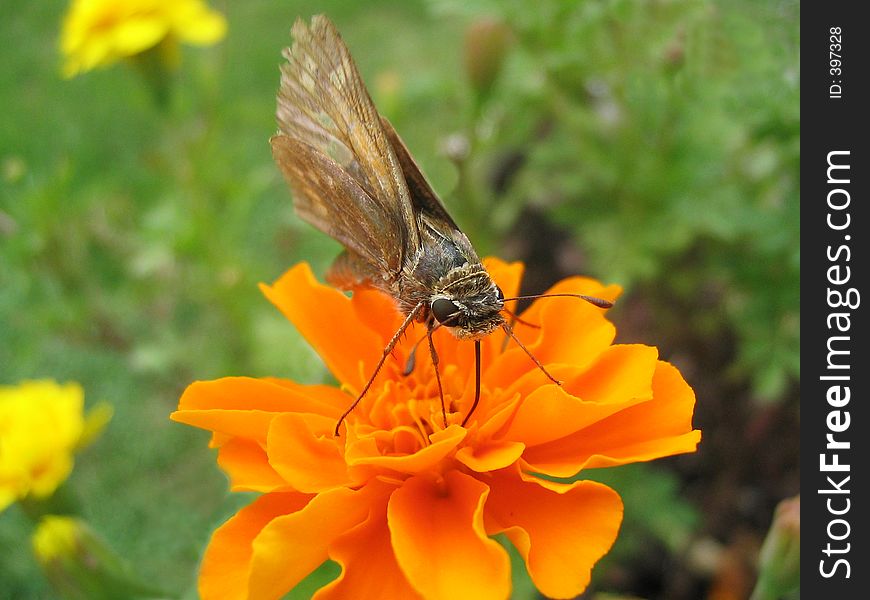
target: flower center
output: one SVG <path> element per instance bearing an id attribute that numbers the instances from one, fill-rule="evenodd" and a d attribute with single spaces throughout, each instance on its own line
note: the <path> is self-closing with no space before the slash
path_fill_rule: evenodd
<path id="1" fill-rule="evenodd" d="M 430 436 L 455 423 L 462 423 L 461 407 L 466 403 L 462 399 L 466 381 L 455 364 L 441 365 L 440 377 L 444 403 L 442 411 L 442 399 L 433 366 L 429 363 L 424 365 L 418 365 L 412 373 L 406 376 L 395 370 L 395 377 L 386 381 L 381 386 L 373 386 L 349 419 L 349 426 L 353 427 L 380 430 L 379 443 L 384 454 L 400 455 L 413 453 L 430 444 Z"/>

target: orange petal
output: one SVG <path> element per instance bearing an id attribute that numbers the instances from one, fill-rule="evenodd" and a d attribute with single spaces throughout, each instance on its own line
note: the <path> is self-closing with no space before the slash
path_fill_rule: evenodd
<path id="1" fill-rule="evenodd" d="M 630 406 L 652 398 L 651 379 L 656 366 L 658 354 L 656 348 L 638 345 L 609 347 L 589 369 L 564 382 L 563 386 L 545 385 L 534 390 L 522 402 L 514 419 L 504 434 L 504 438 L 523 442 L 528 446 L 538 445 L 567 436 Z"/>
<path id="2" fill-rule="evenodd" d="M 201 409 L 221 409 L 260 410 L 270 412 L 310 412 L 318 414 L 340 414 L 348 396 L 344 395 L 340 403 L 336 405 L 338 397 L 331 392 L 334 388 L 327 386 L 304 386 L 291 381 L 268 378 L 259 379 L 246 377 L 228 377 L 210 381 L 197 381 L 187 387 L 179 402 L 179 411 Z"/>
<path id="3" fill-rule="evenodd" d="M 637 344 L 611 346 L 599 356 L 598 360 L 585 371 L 563 383 L 563 388 L 571 394 L 587 401 L 603 404 L 613 404 L 618 405 L 631 398 L 647 399 L 652 397 L 652 378 L 656 368 L 658 356 L 658 348 Z"/>
<path id="4" fill-rule="evenodd" d="M 559 281 L 541 295 L 564 294 L 578 294 L 599 298 L 613 302 L 621 294 L 621 287 L 614 285 L 604 286 L 598 281 L 588 278 L 576 276 Z M 553 311 L 557 318 L 560 313 L 564 314 L 575 309 L 585 310 L 592 308 L 599 314 L 603 316 L 604 310 L 595 307 L 580 298 L 544 297 L 535 300 L 521 316 L 524 320 L 540 325 L 547 316 L 544 311 Z M 525 341 L 530 341 L 537 337 L 534 330 L 525 327 L 518 329 L 518 334 Z"/>
<path id="5" fill-rule="evenodd" d="M 265 444 L 268 429 L 276 413 L 266 412 L 255 410 L 189 410 L 173 412 L 170 416 L 171 420 L 215 432 L 212 446 L 218 446 L 235 437 L 239 437 L 251 440 L 261 444 Z"/>
<path id="6" fill-rule="evenodd" d="M 381 483 L 356 490 L 337 488 L 318 494 L 301 510 L 273 518 L 254 539 L 250 570 L 249 597 L 259 599 L 278 599 L 328 558 L 327 548 L 339 537 L 366 519 L 373 505 L 386 501 L 386 488 Z"/>
<path id="7" fill-rule="evenodd" d="M 389 469 L 400 473 L 415 474 L 429 470 L 446 457 L 460 444 L 467 434 L 467 430 L 456 424 L 452 424 L 446 429 L 435 432 L 429 436 L 430 443 L 412 454 L 396 455 L 382 455 L 378 449 L 378 445 L 372 442 L 373 438 L 362 439 L 358 442 L 349 443 L 345 458 L 349 466 L 356 467 L 363 465 L 369 465 Z"/>
<path id="8" fill-rule="evenodd" d="M 481 399 L 480 415 L 475 413 L 469 422 L 469 426 L 479 419 L 480 425 L 477 435 L 482 439 L 492 439 L 501 437 L 498 433 L 512 420 L 522 399 L 518 393 L 507 394 L 499 393 L 495 394 L 487 394 Z"/>
<path id="9" fill-rule="evenodd" d="M 301 510 L 309 501 L 311 496 L 291 492 L 266 494 L 260 497 L 248 506 L 242 509 L 214 533 L 203 558 L 198 585 L 200 599 L 205 600 L 246 600 L 250 597 L 249 590 L 250 564 L 253 554 L 252 543 L 263 528 L 276 517 Z"/>
<path id="10" fill-rule="evenodd" d="M 266 377 L 261 380 L 287 388 L 296 394 L 299 405 L 292 409 L 297 412 L 310 412 L 314 414 L 339 415 L 347 408 L 352 399 L 338 387 L 333 385 L 317 384 L 302 384 L 289 380 L 271 377 Z"/>
<path id="11" fill-rule="evenodd" d="M 504 440 L 490 440 L 477 444 L 464 446 L 457 451 L 455 456 L 457 460 L 476 472 L 486 472 L 498 470 L 514 464 L 522 455 L 525 445 L 519 442 Z"/>
<path id="12" fill-rule="evenodd" d="M 230 377 L 211 381 L 194 382 L 186 389 L 179 402 L 179 409 L 170 415 L 171 419 L 218 433 L 238 436 L 265 442 L 265 435 L 274 413 L 285 412 L 298 412 L 328 415 L 337 419 L 348 402 L 348 396 L 329 386 L 304 386 L 292 382 L 273 379 L 258 379 L 242 377 Z"/>
<path id="13" fill-rule="evenodd" d="M 381 347 L 385 346 L 402 324 L 404 317 L 398 309 L 395 300 L 386 294 L 376 290 L 363 288 L 354 291 L 351 300 L 351 304 L 356 318 L 362 325 L 371 330 L 378 333 Z"/>
<path id="14" fill-rule="evenodd" d="M 488 538 L 484 530 L 482 513 L 488 492 L 487 485 L 458 471 L 449 471 L 441 478 L 436 479 L 427 475 L 415 476 L 405 481 L 403 486 L 392 494 L 388 507 L 388 519 L 393 547 L 398 563 L 413 587 L 425 598 L 469 600 L 504 599 L 510 594 L 510 566 L 507 554 L 497 542 Z"/>
<path id="15" fill-rule="evenodd" d="M 267 492 L 288 488 L 287 482 L 273 469 L 264 450 L 258 443 L 241 438 L 233 438 L 220 447 L 217 461 L 222 470 L 230 477 L 230 491 L 244 491 Z"/>
<path id="16" fill-rule="evenodd" d="M 534 320 L 542 326 L 535 343 L 529 349 L 533 348 L 536 356 L 542 364 L 563 363 L 578 366 L 587 365 L 612 343 L 615 336 L 615 328 L 604 316 L 603 310 L 578 299 L 557 297 L 557 298 L 538 300 L 538 302 L 550 301 L 540 308 L 540 319 Z"/>
<path id="17" fill-rule="evenodd" d="M 615 336 L 615 327 L 602 316 L 602 310 L 580 300 L 556 297 L 537 311 L 532 323 L 540 324 L 542 328 L 538 330 L 521 325 L 514 326 L 514 332 L 543 366 L 563 364 L 582 369 L 597 359 L 600 354 L 609 347 Z M 547 378 L 514 340 L 507 343 L 506 351 L 496 358 L 483 374 L 489 388 L 500 387 L 526 394 Z"/>
<path id="18" fill-rule="evenodd" d="M 344 600 L 350 598 L 367 599 L 382 598 L 389 599 L 414 600 L 420 597 L 410 585 L 397 564 L 390 539 L 390 533 L 387 523 L 385 506 L 374 507 L 367 520 L 338 538 L 329 548 L 329 558 L 338 563 L 342 568 L 342 572 L 338 578 L 314 594 L 313 600 Z"/>
<path id="19" fill-rule="evenodd" d="M 314 493 L 350 483 L 341 447 L 333 432 L 335 422 L 334 418 L 308 414 L 286 413 L 275 418 L 270 428 L 267 441 L 269 463 L 294 490 L 309 493 Z"/>
<path id="20" fill-rule="evenodd" d="M 374 369 L 382 353 L 384 344 L 379 334 L 361 325 L 350 299 L 337 290 L 317 282 L 308 264 L 300 263 L 289 270 L 272 286 L 261 284 L 261 290 L 268 299 L 280 309 L 318 353 L 334 376 L 341 381 L 360 391 Z"/>
<path id="21" fill-rule="evenodd" d="M 700 439 L 700 431 L 693 430 L 691 422 L 695 399 L 693 392 L 676 369 L 667 363 L 658 360 L 652 381 L 653 399 L 631 406 L 571 435 L 556 441 L 527 449 L 522 458 L 532 470 L 558 477 L 570 477 L 585 468 L 615 465 L 647 460 L 694 451 Z"/>
<path id="22" fill-rule="evenodd" d="M 581 481 L 568 485 L 545 481 L 529 476 L 521 476 L 516 470 L 508 469 L 493 475 L 490 484 L 491 493 L 486 505 L 486 527 L 490 534 L 505 533 L 522 555 L 535 586 L 546 596 L 553 598 L 573 598 L 583 592 L 589 582 L 593 565 L 609 550 L 616 538 L 622 519 L 622 502 L 617 493 L 603 484 L 589 481 Z"/>

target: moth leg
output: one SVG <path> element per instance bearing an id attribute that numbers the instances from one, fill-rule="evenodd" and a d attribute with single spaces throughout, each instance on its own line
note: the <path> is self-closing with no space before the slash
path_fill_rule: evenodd
<path id="1" fill-rule="evenodd" d="M 502 327 L 502 328 L 509 337 L 514 340 L 517 344 L 530 358 L 541 371 L 554 383 L 561 386 L 562 382 L 553 377 L 533 354 L 514 334 L 511 328 L 506 322 Z"/>
<path id="2" fill-rule="evenodd" d="M 334 435 L 339 436 L 339 429 L 345 418 L 350 414 L 363 398 L 371 386 L 387 358 L 392 352 L 405 330 L 416 317 L 425 303 L 419 302 L 410 312 L 384 349 L 381 357 L 373 373 L 361 392 L 351 405 L 342 414 L 335 425 Z M 443 407 L 443 398 L 442 400 L 442 409 Z"/>
<path id="3" fill-rule="evenodd" d="M 436 328 L 430 326 L 427 331 L 427 335 L 431 356 L 436 378 L 441 405 L 443 423 L 445 428 L 448 426 L 447 421 L 445 404 L 443 390 L 439 370 L 439 359 L 433 341 L 432 334 Z"/>
<path id="4" fill-rule="evenodd" d="M 508 325 L 512 329 L 515 323 L 518 323 L 534 329 L 541 329 L 541 326 L 529 322 L 522 319 L 513 312 L 504 307 L 502 311 L 506 313 L 510 318 Z M 502 343 L 501 351 L 503 354 L 506 350 L 511 336 L 506 335 Z"/>

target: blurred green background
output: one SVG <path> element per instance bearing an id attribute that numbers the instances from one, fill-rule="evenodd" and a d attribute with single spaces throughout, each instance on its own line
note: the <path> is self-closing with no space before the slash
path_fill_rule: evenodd
<path id="1" fill-rule="evenodd" d="M 124 63 L 63 81 L 57 42 L 66 2 L 0 3 L 0 244 L 0 384 L 38 377 L 80 381 L 90 404 L 109 400 L 117 412 L 102 440 L 79 456 L 69 487 L 80 500 L 84 517 L 145 575 L 168 590 L 192 592 L 198 560 L 212 530 L 250 498 L 228 494 L 203 433 L 167 420 L 188 382 L 230 375 L 281 376 L 314 383 L 326 377 L 319 360 L 256 288 L 303 259 L 322 274 L 340 247 L 293 216 L 290 195 L 269 153 L 280 59 L 294 18 L 324 12 L 346 38 L 380 111 L 390 118 L 479 252 L 527 262 L 526 291 L 535 292 L 569 274 L 582 273 L 625 286 L 626 293 L 611 313 L 621 341 L 651 343 L 681 369 L 698 394 L 695 424 L 705 432 L 698 454 L 592 475 L 615 486 L 626 499 L 626 524 L 613 552 L 597 569 L 588 597 L 602 591 L 648 598 L 745 598 L 753 583 L 755 557 L 777 501 L 798 491 L 799 263 L 799 5 L 798 1 L 678 0 L 311 2 L 264 0 L 210 3 L 228 17 L 228 38 L 214 48 L 185 48 L 162 107 L 138 72 Z M 15 506 L 0 515 L 0 600 L 52 598 L 27 548 L 28 521 Z M 515 598 L 535 597 L 520 568 L 516 575 Z M 317 575 L 292 597 L 306 598 Z"/>

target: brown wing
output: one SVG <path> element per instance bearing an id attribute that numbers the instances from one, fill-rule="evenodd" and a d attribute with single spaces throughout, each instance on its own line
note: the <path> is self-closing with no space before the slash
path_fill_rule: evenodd
<path id="1" fill-rule="evenodd" d="M 302 218 L 338 241 L 354 253 L 370 263 L 373 268 L 383 274 L 390 273 L 394 267 L 384 247 L 400 247 L 396 224 L 389 221 L 392 215 L 384 212 L 378 204 L 347 171 L 329 157 L 305 142 L 282 135 L 276 135 L 271 140 L 273 156 L 294 192 L 296 211 Z"/>
<path id="2" fill-rule="evenodd" d="M 479 263 L 480 261 L 471 243 L 452 218 L 443 203 L 428 183 L 403 141 L 387 119 L 381 115 L 381 120 L 384 131 L 391 144 L 399 162 L 409 190 L 412 204 L 419 217 L 423 246 L 432 242 L 426 240 L 431 236 L 435 239 L 440 238 L 450 243 L 447 247 L 440 241 L 439 251 L 449 255 L 452 248 L 456 253 L 454 260 L 456 267 L 464 262 Z"/>
<path id="3" fill-rule="evenodd" d="M 384 281 L 380 274 L 374 271 L 369 262 L 351 250 L 344 250 L 333 262 L 326 274 L 326 281 L 337 288 L 349 291 L 367 287 L 377 287 L 389 293 L 393 290 L 383 288 Z"/>
<path id="4" fill-rule="evenodd" d="M 334 26 L 326 17 L 319 15 L 312 18 L 310 27 L 298 19 L 292 29 L 294 44 L 282 52 L 287 61 L 281 68 L 281 85 L 278 97 L 277 117 L 281 134 L 272 138 L 273 152 L 295 193 L 295 208 L 302 217 L 393 277 L 401 270 L 405 257 L 413 254 L 419 246 L 420 240 L 408 190 L 399 163 L 384 132 L 378 115 L 349 52 Z M 340 178 L 343 188 L 337 194 L 332 188 L 335 172 L 329 178 L 308 174 L 306 168 L 326 165 L 336 165 L 346 176 Z M 304 157 L 298 166 L 293 164 L 300 152 Z"/>
<path id="5" fill-rule="evenodd" d="M 384 132 L 390 143 L 401 167 L 410 195 L 412 204 L 417 211 L 427 215 L 433 220 L 442 222 L 448 227 L 459 231 L 459 227 L 455 223 L 441 200 L 435 193 L 425 178 L 416 162 L 411 155 L 407 147 L 392 125 L 384 116 L 380 117 Z"/>

